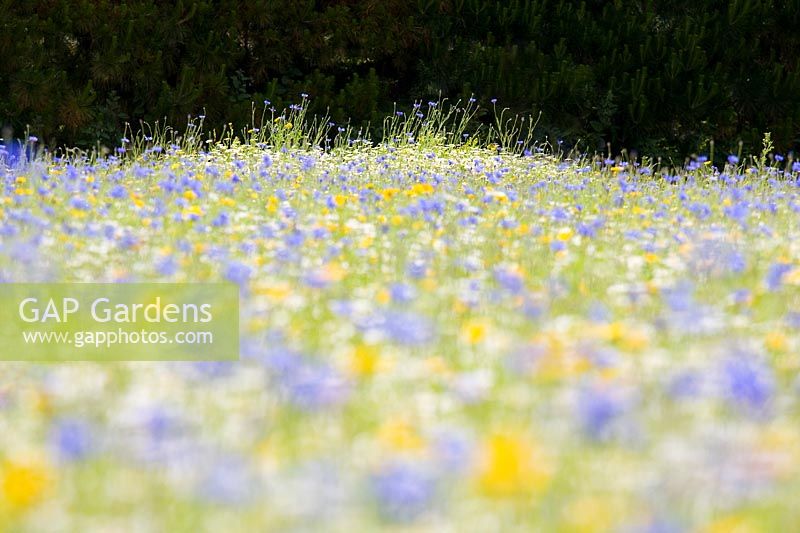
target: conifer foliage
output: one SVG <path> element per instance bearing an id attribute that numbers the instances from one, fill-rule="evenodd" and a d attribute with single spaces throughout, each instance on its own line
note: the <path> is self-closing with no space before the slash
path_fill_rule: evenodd
<path id="1" fill-rule="evenodd" d="M 333 121 L 378 126 L 395 101 L 408 106 L 416 99 L 475 97 L 521 113 L 541 114 L 539 136 L 582 142 L 588 150 L 611 145 L 651 153 L 689 153 L 714 138 L 721 147 L 744 141 L 755 148 L 765 131 L 770 131 L 778 149 L 793 149 L 800 141 L 800 35 L 790 22 L 800 20 L 798 3 L 769 0 L 666 0 L 662 1 L 470 0 L 322 0 L 176 1 L 45 0 L 34 2 L 1 1 L 0 35 L 0 119 L 20 132 L 28 126 L 47 144 L 112 145 L 122 134 L 125 123 L 164 121 L 180 126 L 188 115 L 205 114 L 212 129 L 230 123 L 243 128 L 251 119 L 252 104 L 285 107 L 308 92 L 313 112 L 329 114 Z"/>

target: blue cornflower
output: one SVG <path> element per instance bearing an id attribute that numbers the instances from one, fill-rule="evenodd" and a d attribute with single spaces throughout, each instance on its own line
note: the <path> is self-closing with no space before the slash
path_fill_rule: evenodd
<path id="1" fill-rule="evenodd" d="M 118 243 L 119 247 L 125 249 L 129 249 L 134 247 L 139 244 L 139 239 L 134 235 L 130 233 L 126 232 L 119 238 Z"/>
<path id="2" fill-rule="evenodd" d="M 216 227 L 220 227 L 228 225 L 230 219 L 229 215 L 225 212 L 220 212 L 211 222 L 212 226 Z"/>
<path id="3" fill-rule="evenodd" d="M 515 294 L 518 293 L 524 289 L 524 280 L 521 274 L 518 272 L 509 268 L 497 267 L 494 272 L 494 278 L 499 285 L 510 292 Z"/>
<path id="4" fill-rule="evenodd" d="M 108 193 L 110 197 L 118 199 L 125 198 L 127 197 L 127 190 L 124 186 L 120 185 L 116 185 Z"/>
<path id="5" fill-rule="evenodd" d="M 237 261 L 233 261 L 227 265 L 225 272 L 226 279 L 240 285 L 247 283 L 252 273 L 252 269 L 247 265 Z"/>
<path id="6" fill-rule="evenodd" d="M 347 383 L 341 375 L 328 365 L 307 360 L 301 356 L 297 355 L 287 354 L 279 365 L 275 359 L 270 363 L 277 372 L 278 384 L 285 392 L 289 401 L 298 408 L 308 411 L 314 411 L 340 404 L 346 399 L 348 391 Z"/>
<path id="7" fill-rule="evenodd" d="M 314 168 L 316 164 L 316 159 L 312 156 L 300 156 L 301 166 L 302 171 L 308 171 Z"/>
<path id="8" fill-rule="evenodd" d="M 746 220 L 749 215 L 749 203 L 745 201 L 739 201 L 730 206 L 726 206 L 723 211 L 729 217 L 740 222 L 746 221 Z"/>
<path id="9" fill-rule="evenodd" d="M 409 345 L 422 345 L 432 340 L 435 334 L 432 324 L 426 317 L 409 311 L 386 310 L 359 317 L 354 317 L 356 325 L 359 329 L 383 334 L 391 340 L 400 344 Z"/>
<path id="10" fill-rule="evenodd" d="M 739 157 L 738 157 L 735 155 L 732 154 L 727 157 L 728 164 L 735 165 L 739 163 Z"/>
<path id="11" fill-rule="evenodd" d="M 90 454 L 92 450 L 92 441 L 91 432 L 89 424 L 82 420 L 76 419 L 62 419 L 55 422 L 51 430 L 51 440 L 57 451 L 59 457 L 64 460 L 69 461 L 81 460 Z"/>
<path id="12" fill-rule="evenodd" d="M 769 291 L 775 291 L 779 289 L 783 283 L 784 276 L 793 269 L 792 264 L 779 262 L 780 263 L 773 263 L 768 270 L 764 280 L 766 286 Z"/>
<path id="13" fill-rule="evenodd" d="M 671 396 L 676 399 L 685 399 L 697 396 L 701 392 L 703 383 L 700 374 L 694 371 L 689 370 L 685 370 L 672 377 L 668 384 L 668 391 Z"/>
<path id="14" fill-rule="evenodd" d="M 721 366 L 722 391 L 723 395 L 731 405 L 744 410 L 749 414 L 762 414 L 767 407 L 774 393 L 775 387 L 775 381 L 772 369 L 767 363 L 760 358 L 746 352 L 738 352 L 726 359 Z"/>
<path id="15" fill-rule="evenodd" d="M 383 467 L 371 478 L 380 513 L 386 520 L 405 522 L 414 520 L 424 513 L 430 507 L 435 491 L 435 484 L 432 476 L 419 467 L 408 463 L 394 463 Z"/>
<path id="16" fill-rule="evenodd" d="M 466 435 L 459 432 L 451 431 L 437 435 L 433 443 L 433 450 L 436 457 L 437 467 L 442 471 L 456 473 L 463 471 L 469 465 L 472 454 L 473 443 Z"/>
<path id="17" fill-rule="evenodd" d="M 416 297 L 416 291 L 413 286 L 402 282 L 398 283 L 394 283 L 389 287 L 390 295 L 392 300 L 401 303 L 409 302 Z"/>
<path id="18" fill-rule="evenodd" d="M 163 258 L 156 263 L 156 270 L 160 275 L 165 276 L 171 276 L 177 272 L 178 268 L 178 264 L 174 256 L 168 255 Z"/>
<path id="19" fill-rule="evenodd" d="M 427 271 L 427 267 L 426 263 L 422 260 L 414 260 L 408 265 L 407 270 L 409 276 L 415 279 L 419 279 L 425 277 Z"/>
<path id="20" fill-rule="evenodd" d="M 614 393 L 612 389 L 598 385 L 583 387 L 579 393 L 577 406 L 579 423 L 584 434 L 591 440 L 602 441 L 609 439 L 612 435 L 614 423 L 624 412 L 625 406 L 620 396 Z"/>
<path id="21" fill-rule="evenodd" d="M 790 311 L 785 315 L 784 320 L 788 327 L 795 329 L 800 329 L 800 312 Z"/>
<path id="22" fill-rule="evenodd" d="M 744 304 L 750 301 L 752 297 L 752 291 L 745 289 L 736 289 L 731 295 L 733 302 L 738 305 Z"/>
<path id="23" fill-rule="evenodd" d="M 82 210 L 87 210 L 91 209 L 91 205 L 86 199 L 79 197 L 74 197 L 70 200 L 69 204 L 73 209 Z"/>

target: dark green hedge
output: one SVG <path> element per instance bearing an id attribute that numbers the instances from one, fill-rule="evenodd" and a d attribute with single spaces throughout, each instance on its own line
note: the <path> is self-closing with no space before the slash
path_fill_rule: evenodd
<path id="1" fill-rule="evenodd" d="M 633 0 L 568 2 L 560 0 L 326 0 L 177 1 L 42 0 L 35 2 L 1 1 L 0 40 L 0 121 L 9 122 L 19 132 L 27 126 L 49 144 L 88 145 L 118 142 L 124 123 L 166 118 L 177 126 L 205 110 L 207 124 L 218 127 L 229 122 L 242 126 L 250 120 L 252 102 L 270 101 L 278 108 L 299 100 L 299 93 L 310 93 L 314 112 L 329 110 L 333 120 L 379 123 L 395 101 L 405 106 L 417 99 L 475 96 L 485 104 L 492 98 L 516 112 L 542 114 L 539 134 L 572 142 L 583 138 L 585 148 L 637 149 L 650 154 L 689 153 L 714 138 L 721 151 L 735 147 L 740 138 L 751 147 L 769 130 L 779 150 L 796 148 L 800 140 L 800 3 L 779 1 Z"/>

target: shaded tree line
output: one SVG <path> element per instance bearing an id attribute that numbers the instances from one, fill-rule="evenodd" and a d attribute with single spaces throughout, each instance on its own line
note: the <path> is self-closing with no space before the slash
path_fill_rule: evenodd
<path id="1" fill-rule="evenodd" d="M 800 18 L 800 3 L 768 0 L 587 0 L 580 2 L 557 0 L 281 0 L 217 1 L 91 0 L 20 2 L 3 0 L 0 28 L 0 120 L 23 132 L 27 125 L 47 144 L 87 146 L 118 143 L 126 122 L 164 120 L 179 127 L 189 115 L 206 114 L 205 123 L 214 129 L 229 123 L 241 128 L 251 121 L 251 105 L 267 102 L 279 109 L 299 100 L 300 92 L 309 94 L 313 113 L 329 113 L 333 121 L 378 126 L 396 102 L 402 106 L 439 97 L 493 99 L 514 112 L 541 115 L 537 137 L 577 142 L 588 151 L 627 148 L 654 155 L 684 154 L 703 149 L 712 137 L 723 152 L 742 142 L 755 151 L 764 132 L 770 131 L 779 151 L 795 148 L 800 142 L 800 33 L 794 25 Z M 484 105 L 483 120 L 488 120 L 492 105 Z"/>

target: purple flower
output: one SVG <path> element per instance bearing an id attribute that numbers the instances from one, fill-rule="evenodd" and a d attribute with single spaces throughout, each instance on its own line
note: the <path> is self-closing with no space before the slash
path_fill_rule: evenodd
<path id="1" fill-rule="evenodd" d="M 409 302 L 415 298 L 416 294 L 414 287 L 405 283 L 393 283 L 390 287 L 390 295 L 392 300 L 401 303 Z"/>
<path id="2" fill-rule="evenodd" d="M 386 310 L 373 313 L 365 316 L 353 317 L 356 325 L 359 329 L 383 334 L 391 340 L 400 344 L 413 346 L 425 344 L 431 341 L 435 335 L 433 326 L 428 319 L 421 315 L 408 311 Z M 340 310 L 346 313 L 347 309 L 341 308 Z"/>
<path id="3" fill-rule="evenodd" d="M 524 289 L 524 279 L 520 273 L 511 269 L 502 267 L 495 269 L 494 274 L 495 279 L 498 284 L 509 292 L 516 294 Z"/>
<path id="4" fill-rule="evenodd" d="M 435 491 L 435 484 L 432 476 L 417 466 L 407 463 L 393 463 L 385 466 L 372 477 L 372 484 L 381 516 L 388 520 L 402 522 L 412 521 L 420 516 L 430 507 Z"/>
<path id="5" fill-rule="evenodd" d="M 769 291 L 778 291 L 783 283 L 783 279 L 786 274 L 792 270 L 792 265 L 787 263 L 773 263 L 769 268 L 764 281 Z"/>
<path id="6" fill-rule="evenodd" d="M 433 451 L 435 455 L 438 469 L 445 472 L 458 473 L 468 467 L 472 454 L 473 443 L 466 435 L 459 432 L 446 432 L 435 437 L 433 444 Z"/>
<path id="7" fill-rule="evenodd" d="M 671 378 L 668 384 L 668 391 L 671 396 L 676 399 L 684 399 L 697 396 L 702 391 L 702 380 L 700 374 L 694 371 L 688 370 L 679 373 Z"/>
<path id="8" fill-rule="evenodd" d="M 302 171 L 306 172 L 314 168 L 316 164 L 316 159 L 312 156 L 300 156 L 301 167 Z"/>
<path id="9" fill-rule="evenodd" d="M 612 435 L 615 421 L 622 415 L 625 409 L 625 405 L 620 395 L 610 388 L 595 384 L 585 387 L 579 392 L 577 410 L 579 424 L 584 434 L 590 439 L 596 441 L 604 441 L 609 439 Z"/>
<path id="10" fill-rule="evenodd" d="M 220 227 L 228 225 L 229 221 L 229 215 L 225 212 L 221 212 L 211 222 L 212 226 L 216 227 Z"/>
<path id="11" fill-rule="evenodd" d="M 409 276 L 415 279 L 419 279 L 425 277 L 427 271 L 427 267 L 426 263 L 422 260 L 415 260 L 408 265 L 407 269 Z"/>
<path id="12" fill-rule="evenodd" d="M 724 360 L 721 369 L 722 393 L 726 400 L 733 406 L 743 410 L 750 414 L 762 414 L 767 407 L 775 389 L 775 381 L 772 369 L 768 364 L 761 359 L 745 352 L 739 352 Z"/>
<path id="13" fill-rule="evenodd" d="M 125 233 L 120 237 L 118 241 L 118 245 L 120 248 L 127 249 L 133 248 L 139 244 L 139 239 L 134 235 L 130 233 Z"/>
<path id="14" fill-rule="evenodd" d="M 69 203 L 70 207 L 77 210 L 87 210 L 91 209 L 91 205 L 86 199 L 79 197 L 72 197 Z"/>
<path id="15" fill-rule="evenodd" d="M 225 272 L 226 279 L 240 285 L 247 283 L 252 273 L 252 269 L 247 265 L 237 261 L 233 261 L 227 265 Z"/>
<path id="16" fill-rule="evenodd" d="M 171 276 L 177 272 L 178 268 L 178 264 L 176 260 L 173 255 L 168 255 L 163 258 L 156 263 L 156 270 L 160 275 L 165 276 Z"/>
<path id="17" fill-rule="evenodd" d="M 344 377 L 328 365 L 290 350 L 280 348 L 273 351 L 262 358 L 270 373 L 275 376 L 277 386 L 285 393 L 287 399 L 295 406 L 306 411 L 315 411 L 342 403 L 348 395 L 348 385 Z"/>
<path id="18" fill-rule="evenodd" d="M 414 345 L 424 344 L 432 340 L 434 334 L 433 329 L 429 321 L 420 315 L 409 312 L 391 311 L 384 313 L 383 331 L 390 339 L 401 344 Z"/>
<path id="19" fill-rule="evenodd" d="M 727 160 L 729 164 L 734 165 L 738 164 L 739 162 L 739 158 L 735 155 L 732 154 L 728 156 Z"/>
<path id="20" fill-rule="evenodd" d="M 113 198 L 119 199 L 126 198 L 128 194 L 127 190 L 124 186 L 120 185 L 116 185 L 109 191 L 108 195 Z"/>
<path id="21" fill-rule="evenodd" d="M 90 427 L 86 422 L 78 419 L 63 419 L 55 422 L 51 432 L 51 438 L 52 442 L 55 447 L 60 458 L 66 461 L 75 461 L 83 459 L 91 453 L 92 449 L 92 441 Z"/>

